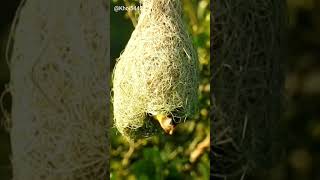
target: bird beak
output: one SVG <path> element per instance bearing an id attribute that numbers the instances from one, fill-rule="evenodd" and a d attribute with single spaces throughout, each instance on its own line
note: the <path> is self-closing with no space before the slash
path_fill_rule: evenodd
<path id="1" fill-rule="evenodd" d="M 169 135 L 172 135 L 174 130 L 174 128 L 172 128 L 171 130 L 170 128 Z"/>

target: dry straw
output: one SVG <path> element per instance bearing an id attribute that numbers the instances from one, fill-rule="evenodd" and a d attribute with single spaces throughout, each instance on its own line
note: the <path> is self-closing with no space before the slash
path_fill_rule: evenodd
<path id="1" fill-rule="evenodd" d="M 278 159 L 281 152 L 279 145 L 280 141 L 279 128 L 279 123 L 281 107 L 281 99 L 283 79 L 282 69 L 283 53 L 282 47 L 285 17 L 285 1 L 263 0 L 218 0 L 213 5 L 212 22 L 212 69 L 213 75 L 212 79 L 213 95 L 213 122 L 211 128 L 214 133 L 212 140 L 212 173 L 214 176 L 227 177 L 238 179 L 242 178 L 251 170 L 258 168 L 264 168 L 273 165 L 273 161 Z"/>
<path id="2" fill-rule="evenodd" d="M 198 65 L 197 54 L 187 33 L 182 20 L 182 12 L 180 0 L 143 0 L 141 13 L 139 17 L 137 25 L 124 51 L 118 59 L 114 70 L 113 79 L 113 101 L 115 125 L 121 134 L 130 139 L 148 137 L 158 131 L 158 126 L 149 118 L 149 114 L 173 114 L 178 119 L 183 120 L 196 112 L 197 108 L 197 94 L 199 78 L 198 75 Z"/>
<path id="3" fill-rule="evenodd" d="M 8 56 L 11 51 L 9 62 L 11 77 L 9 89 L 12 96 L 12 110 L 10 122 L 12 126 L 10 130 L 11 137 L 13 176 L 13 180 L 62 180 L 81 179 L 85 180 L 92 179 L 104 179 L 108 178 L 107 167 L 107 151 L 108 143 L 106 134 L 107 124 L 107 79 L 108 65 L 106 60 L 107 48 L 107 14 L 104 2 L 100 0 L 93 1 L 81 0 L 26 0 L 21 3 L 13 25 L 8 46 Z"/>

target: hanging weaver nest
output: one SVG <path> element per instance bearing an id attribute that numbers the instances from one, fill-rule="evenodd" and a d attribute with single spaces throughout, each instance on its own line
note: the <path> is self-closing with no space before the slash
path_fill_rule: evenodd
<path id="1" fill-rule="evenodd" d="M 159 130 L 158 126 L 149 117 L 150 114 L 154 115 L 159 114 L 172 115 L 174 120 L 179 122 L 192 115 L 197 111 L 197 95 L 199 79 L 198 74 L 198 61 L 196 52 L 188 35 L 182 21 L 182 12 L 180 0 L 143 0 L 141 13 L 139 17 L 137 25 L 124 51 L 118 59 L 114 70 L 113 79 L 113 102 L 115 125 L 121 134 L 130 139 L 148 137 L 155 133 Z"/>
<path id="2" fill-rule="evenodd" d="M 63 180 L 79 179 L 87 180 L 106 179 L 109 175 L 107 165 L 108 159 L 107 154 L 108 142 L 106 134 L 107 124 L 107 95 L 108 65 L 105 59 L 107 55 L 107 13 L 104 6 L 108 3 L 101 0 L 96 1 L 78 0 L 59 1 L 27 0 L 21 3 L 13 25 L 8 46 L 8 56 L 11 51 L 9 64 L 11 76 L 9 89 L 12 96 L 11 129 L 10 128 L 12 152 L 13 180 L 38 180 L 42 179 Z"/>
<path id="3" fill-rule="evenodd" d="M 283 79 L 282 69 L 283 49 L 281 46 L 285 21 L 285 17 L 284 13 L 285 9 L 285 1 L 261 0 L 218 0 L 213 4 L 212 23 L 212 68 L 213 75 L 212 80 L 213 94 L 212 98 L 213 104 L 212 116 L 213 122 L 211 127 L 214 133 L 212 139 L 212 167 L 211 172 L 213 176 L 234 179 L 240 179 L 239 176 L 244 176 L 245 173 L 256 168 L 265 168 L 273 165 L 273 161 L 279 157 L 280 151 L 279 145 L 280 141 L 279 128 Z"/>

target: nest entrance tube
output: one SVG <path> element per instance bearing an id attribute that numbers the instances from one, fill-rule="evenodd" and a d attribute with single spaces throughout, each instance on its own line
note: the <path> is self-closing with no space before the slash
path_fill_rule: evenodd
<path id="1" fill-rule="evenodd" d="M 106 135 L 107 125 L 107 98 L 106 93 L 108 77 L 107 46 L 107 14 L 103 0 L 90 1 L 84 0 L 25 0 L 20 6 L 12 30 L 11 44 L 12 49 L 9 63 L 11 76 L 10 83 L 10 91 L 12 95 L 11 129 L 10 129 L 12 152 L 13 180 L 70 180 L 79 179 L 87 180 L 106 179 L 109 175 L 107 166 L 108 162 L 108 140 Z"/>
<path id="2" fill-rule="evenodd" d="M 182 21 L 182 12 L 180 0 L 141 0 L 142 7 L 138 22 L 124 51 L 117 60 L 114 70 L 113 79 L 113 102 L 115 126 L 121 134 L 130 139 L 148 137 L 157 132 L 158 126 L 150 118 L 147 114 L 158 114 L 171 115 L 182 121 L 186 118 L 194 114 L 197 110 L 197 95 L 199 79 L 198 72 L 198 63 L 197 54 L 193 46 L 190 38 Z"/>

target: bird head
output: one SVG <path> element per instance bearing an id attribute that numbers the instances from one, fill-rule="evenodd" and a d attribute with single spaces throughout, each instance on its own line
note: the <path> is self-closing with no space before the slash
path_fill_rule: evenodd
<path id="1" fill-rule="evenodd" d="M 159 122 L 160 124 L 160 125 L 165 132 L 166 133 L 172 135 L 176 127 L 176 124 L 173 119 L 172 116 L 168 115 L 158 114 L 157 115 L 153 115 L 153 118 Z"/>

